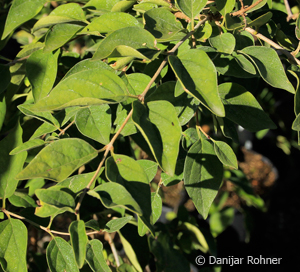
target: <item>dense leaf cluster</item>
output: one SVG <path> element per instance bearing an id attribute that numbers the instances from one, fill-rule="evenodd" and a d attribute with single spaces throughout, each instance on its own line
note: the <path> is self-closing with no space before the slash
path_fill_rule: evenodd
<path id="1" fill-rule="evenodd" d="M 300 132 L 299 79 L 299 61 L 296 57 L 300 20 L 287 34 L 278 25 L 286 18 L 279 4 L 272 10 L 272 1 L 231 1 L 181 0 L 174 1 L 156 0 L 100 0 L 80 1 L 12 0 L 3 2 L 0 20 L 1 50 L 13 37 L 23 44 L 14 61 L 1 56 L 7 63 L 0 64 L 0 198 L 2 202 L 0 229 L 0 263 L 3 271 L 14 272 L 28 271 L 27 256 L 27 226 L 33 225 L 50 234 L 52 238 L 46 249 L 47 265 L 51 271 L 143 271 L 149 265 L 158 271 L 190 271 L 189 265 L 199 253 L 217 255 L 214 239 L 230 222 L 233 216 L 233 208 L 222 209 L 222 197 L 218 204 L 213 203 L 223 180 L 223 172 L 230 170 L 240 194 L 248 204 L 263 208 L 262 200 L 254 194 L 242 173 L 238 170 L 238 162 L 232 147 L 238 141 L 237 126 L 253 132 L 277 127 L 256 99 L 256 90 L 259 82 L 295 96 L 295 119 L 293 129 Z M 198 227 L 194 218 L 182 207 L 170 225 L 156 223 L 161 216 L 163 196 L 159 187 L 177 184 L 181 179 L 198 212 L 205 219 L 211 214 L 211 233 Z M 59 233 L 53 227 L 56 217 L 62 214 L 72 219 L 67 233 Z M 127 256 L 127 260 L 118 256 L 110 234 L 116 232 Z M 204 124 L 213 124 L 209 132 L 204 130 Z M 147 154 L 146 159 L 140 158 L 140 148 Z M 103 248 L 103 237 L 112 247 Z M 71 238 L 69 243 L 57 234 Z M 34 262 L 39 263 L 35 254 Z M 43 217 L 48 220 L 45 226 Z"/>

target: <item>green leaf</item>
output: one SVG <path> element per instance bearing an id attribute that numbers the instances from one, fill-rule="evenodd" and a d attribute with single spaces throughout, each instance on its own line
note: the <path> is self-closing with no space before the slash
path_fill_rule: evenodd
<path id="1" fill-rule="evenodd" d="M 83 140 L 74 138 L 70 138 L 68 139 L 62 139 L 51 143 L 44 148 L 29 164 L 26 168 L 17 175 L 17 179 L 21 180 L 26 179 L 40 177 L 58 182 L 63 181 L 78 168 L 82 165 L 88 162 L 97 156 L 98 152 L 93 147 Z"/>
<path id="2" fill-rule="evenodd" d="M 47 217 L 51 216 L 53 217 L 66 211 L 73 213 L 74 213 L 75 203 L 73 196 L 72 196 L 68 193 L 64 191 L 61 191 L 53 187 L 51 187 L 47 189 L 39 189 L 35 190 L 35 193 L 39 200 L 40 204 L 40 206 L 36 208 L 35 213 L 37 216 L 42 217 Z"/>
<path id="3" fill-rule="evenodd" d="M 140 24 L 136 18 L 131 15 L 127 13 L 121 12 L 111 12 L 102 15 L 94 20 L 87 26 L 81 31 L 77 34 L 91 34 L 100 35 L 100 33 L 107 33 L 112 32 L 119 29 L 127 27 L 134 26 L 140 27 Z"/>
<path id="4" fill-rule="evenodd" d="M 175 108 L 179 121 L 180 125 L 182 126 L 188 123 L 193 116 L 199 104 L 198 100 L 194 98 L 188 96 L 184 91 L 181 84 L 177 80 L 177 83 L 173 81 L 168 81 L 158 86 L 158 88 L 149 96 L 144 100 L 148 102 L 152 101 L 165 100 L 170 102 Z M 179 88 L 182 89 L 183 93 L 176 97 L 174 94 L 176 89 L 178 91 Z"/>
<path id="5" fill-rule="evenodd" d="M 182 24 L 177 20 L 173 13 L 172 13 L 167 9 L 163 7 L 161 8 L 157 8 L 148 10 L 144 15 L 145 25 L 145 29 L 149 31 L 158 41 L 163 42 L 177 40 L 179 40 L 185 36 L 186 34 L 182 32 L 183 28 Z"/>
<path id="6" fill-rule="evenodd" d="M 238 169 L 238 165 L 236 156 L 231 147 L 226 143 L 222 141 L 217 141 L 213 140 L 214 148 L 215 152 L 219 159 L 222 163 L 223 164 L 235 168 L 233 169 Z"/>
<path id="7" fill-rule="evenodd" d="M 186 15 L 191 19 L 194 19 L 200 12 L 205 6 L 207 1 L 203 0 L 176 0 L 176 2 L 182 12 Z"/>
<path id="8" fill-rule="evenodd" d="M 244 55 L 233 52 L 232 55 L 235 59 L 239 66 L 245 71 L 251 74 L 256 75 L 256 70 L 254 66 Z"/>
<path id="9" fill-rule="evenodd" d="M 143 270 L 140 265 L 135 252 L 132 246 L 126 238 L 119 232 L 120 237 L 121 241 L 122 244 L 127 257 L 128 257 L 131 263 L 135 268 L 138 272 L 143 272 Z"/>
<path id="10" fill-rule="evenodd" d="M 106 104 L 103 105 L 91 106 L 82 109 L 77 112 L 75 119 L 75 123 L 79 131 L 84 135 L 101 143 L 105 145 L 109 143 L 110 139 L 111 121 L 111 112 L 110 107 Z"/>
<path id="11" fill-rule="evenodd" d="M 226 117 L 244 128 L 252 132 L 255 132 L 267 128 L 274 129 L 277 127 L 273 122 L 263 110 L 253 95 L 249 92 L 242 86 L 236 83 L 228 83 L 230 82 L 219 85 L 219 93 L 222 100 L 225 106 Z"/>
<path id="12" fill-rule="evenodd" d="M 44 52 L 48 52 L 53 51 L 57 49 L 65 44 L 75 36 L 77 32 L 78 32 L 84 27 L 80 24 L 77 24 L 66 23 L 62 24 L 55 24 L 48 32 L 45 39 L 45 43 Z"/>
<path id="13" fill-rule="evenodd" d="M 59 237 L 55 237 L 49 244 L 47 247 L 46 252 L 47 262 L 51 272 L 74 271 L 74 272 L 78 271 L 79 272 L 71 245 L 63 239 Z"/>
<path id="14" fill-rule="evenodd" d="M 296 23 L 295 34 L 298 40 L 300 40 L 300 20 L 298 16 Z"/>
<path id="15" fill-rule="evenodd" d="M 117 183 L 113 182 L 109 182 L 98 186 L 92 190 L 88 191 L 88 194 L 100 200 L 105 207 L 108 208 L 121 207 L 136 213 L 140 215 L 144 214 L 139 205 L 134 199 L 130 193 L 125 189 L 125 187 Z"/>
<path id="16" fill-rule="evenodd" d="M 214 59 L 214 64 L 218 72 L 223 75 L 227 76 L 231 76 L 239 78 L 252 78 L 257 76 L 256 74 L 256 70 L 253 64 L 248 62 L 247 63 L 247 69 L 251 69 L 251 71 L 255 74 L 251 74 L 247 71 L 245 71 L 243 66 L 245 63 L 244 61 L 243 63 L 239 60 L 245 60 L 240 58 L 240 59 L 236 58 L 236 56 L 233 52 L 233 56 L 221 53 L 221 54 Z"/>
<path id="17" fill-rule="evenodd" d="M 145 90 L 151 79 L 151 77 L 145 74 L 139 73 L 134 73 L 127 75 L 126 73 L 122 78 L 122 79 L 125 83 L 128 90 L 129 94 L 133 96 L 137 96 L 143 93 L 144 89 Z M 122 103 L 123 104 L 125 105 L 130 104 L 134 101 L 138 99 L 136 98 L 128 98 L 127 100 Z M 155 83 L 153 83 L 150 90 L 148 91 L 150 91 L 155 88 Z"/>
<path id="18" fill-rule="evenodd" d="M 84 7 L 84 8 L 89 7 L 93 7 L 97 10 L 106 11 L 111 11 L 111 10 L 115 4 L 119 2 L 121 0 L 90 0 Z"/>
<path id="19" fill-rule="evenodd" d="M 43 7 L 43 5 L 48 1 L 44 0 L 30 0 L 26 1 L 20 0 L 14 0 L 11 6 L 7 17 L 3 34 L 1 39 L 3 40 L 5 38 L 16 28 L 32 18 L 39 13 L 39 12 Z"/>
<path id="20" fill-rule="evenodd" d="M 23 208 L 32 207 L 37 207 L 37 206 L 34 200 L 29 196 L 27 192 L 21 191 L 16 190 L 13 195 L 8 198 L 11 203 L 12 204 L 17 207 L 25 207 Z"/>
<path id="21" fill-rule="evenodd" d="M 35 101 L 36 102 L 42 98 L 47 96 L 51 89 L 55 81 L 57 72 L 57 62 L 59 51 L 54 54 L 52 52 L 44 53 L 43 50 L 39 50 L 32 53 L 26 63 L 26 73 L 31 85 L 32 89 L 33 96 Z"/>
<path id="22" fill-rule="evenodd" d="M 132 1 L 128 0 L 123 1 L 125 0 L 117 2 L 113 7 L 112 6 L 111 12 L 123 12 L 127 10 L 135 4 L 137 2 L 134 0 Z"/>
<path id="23" fill-rule="evenodd" d="M 213 146 L 208 140 L 204 139 L 197 141 L 190 149 L 186 158 L 184 169 L 184 183 L 188 194 L 193 201 L 198 211 L 203 217 L 203 218 L 207 218 L 210 207 L 212 203 L 218 192 L 218 190 L 222 181 L 223 173 L 223 167 L 217 156 L 215 154 Z"/>
<path id="24" fill-rule="evenodd" d="M 241 31 L 234 34 L 236 42 L 236 46 L 235 50 L 241 50 L 246 47 L 255 45 L 254 44 L 254 39 L 252 35 L 249 32 L 245 31 Z"/>
<path id="25" fill-rule="evenodd" d="M 234 217 L 234 213 L 235 211 L 233 207 L 227 207 L 218 212 L 211 214 L 210 219 L 210 229 L 213 236 L 216 237 L 223 232 L 226 228 L 232 224 Z"/>
<path id="26" fill-rule="evenodd" d="M 156 51 L 157 53 L 157 49 L 155 49 L 155 37 L 153 36 L 147 31 L 139 27 L 133 26 L 135 27 L 128 27 L 117 30 L 113 32 L 103 40 L 94 55 L 93 60 L 103 59 L 109 57 L 132 56 L 144 59 L 148 59 L 145 55 L 147 50 Z"/>
<path id="27" fill-rule="evenodd" d="M 251 61 L 255 64 L 261 76 L 267 83 L 276 88 L 283 89 L 294 94 L 295 91 L 292 85 L 288 79 L 286 75 L 282 64 L 275 50 L 261 46 L 251 46 L 247 47 L 240 51 L 242 53 L 249 57 Z"/>
<path id="28" fill-rule="evenodd" d="M 224 107 L 219 97 L 217 90 L 217 72 L 215 66 L 207 55 L 203 50 L 192 49 L 183 53 L 177 58 L 174 56 L 169 56 L 169 62 L 173 70 L 183 87 L 186 92 L 194 97 L 198 100 L 215 114 L 221 117 L 225 115 Z"/>
<path id="29" fill-rule="evenodd" d="M 60 124 L 56 118 L 54 117 L 50 111 L 39 112 L 32 110 L 35 106 L 34 104 L 22 104 L 18 106 L 18 109 L 24 114 L 28 116 L 33 117 L 42 121 L 42 122 L 46 122 L 50 124 L 55 126 L 58 130 L 60 128 Z"/>
<path id="30" fill-rule="evenodd" d="M 153 161 L 147 160 L 139 160 L 137 161 L 143 169 L 146 174 L 148 178 L 148 181 L 151 182 L 154 178 L 157 173 L 158 167 L 157 163 Z"/>
<path id="31" fill-rule="evenodd" d="M 28 194 L 29 196 L 33 196 L 35 194 L 35 190 L 38 189 L 42 188 L 45 184 L 46 183 L 44 179 L 40 178 L 35 178 L 37 179 L 31 179 L 27 181 L 24 187 L 24 188 L 28 188 Z"/>
<path id="32" fill-rule="evenodd" d="M 43 140 L 39 139 L 34 139 L 26 142 L 13 149 L 9 154 L 11 155 L 15 155 L 24 151 L 28 151 L 29 150 L 46 144 L 45 143 Z"/>
<path id="33" fill-rule="evenodd" d="M 85 225 L 84 221 L 80 220 L 81 221 L 74 221 L 70 224 L 69 229 L 71 245 L 72 245 L 75 256 L 76 261 L 79 268 L 82 268 L 83 265 L 85 260 L 86 254 L 86 248 L 88 241 L 88 240 L 85 229 Z"/>
<path id="34" fill-rule="evenodd" d="M 65 187 L 69 189 L 74 193 L 77 194 L 87 186 L 95 174 L 95 172 L 90 172 L 92 173 L 88 173 L 77 175 L 72 176 L 57 184 L 58 186 Z M 96 177 L 97 178 L 103 172 L 104 168 L 101 168 L 101 169 Z M 94 181 L 90 188 L 93 189 L 95 185 L 95 183 Z"/>
<path id="35" fill-rule="evenodd" d="M 292 125 L 292 129 L 296 131 L 300 131 L 300 112 L 296 117 Z"/>
<path id="36" fill-rule="evenodd" d="M 27 268 L 26 254 L 27 248 L 27 229 L 23 222 L 19 220 L 10 218 L 10 219 L 0 222 L 0 263 L 4 271 L 11 272 L 24 272 L 28 271 Z"/>
<path id="37" fill-rule="evenodd" d="M 209 40 L 210 44 L 218 50 L 218 52 L 229 54 L 231 54 L 235 48 L 236 42 L 234 37 L 233 34 L 229 33 L 223 33 L 225 34 L 214 36 L 216 37 L 211 37 Z"/>
<path id="38" fill-rule="evenodd" d="M 267 0 L 264 0 L 262 1 L 258 4 L 256 5 L 247 12 L 252 12 L 261 8 L 267 3 Z M 244 5 L 246 5 L 250 6 L 256 2 L 258 1 L 255 0 L 246 0 L 245 2 L 244 0 Z"/>
<path id="39" fill-rule="evenodd" d="M 103 246 L 100 240 L 98 240 L 94 239 L 94 240 L 89 241 L 86 247 L 86 260 L 91 269 L 95 272 L 101 271 L 106 272 L 111 272 L 111 269 L 109 268 L 103 255 Z"/>
<path id="40" fill-rule="evenodd" d="M 128 216 L 120 218 L 110 220 L 106 225 L 104 231 L 109 232 L 107 233 L 112 233 L 117 231 L 127 224 L 133 217 L 131 216 Z"/>
<path id="41" fill-rule="evenodd" d="M 6 66 L 2 64 L 0 64 L 0 72 L 1 76 L 0 81 L 0 94 L 4 91 L 5 91 L 9 84 L 11 80 L 11 76 L 9 66 Z"/>
<path id="42" fill-rule="evenodd" d="M 152 219 L 152 224 L 155 224 L 158 219 L 160 218 L 162 211 L 162 200 L 159 194 L 154 192 L 152 192 L 151 195 L 151 204 L 153 216 Z"/>
<path id="43" fill-rule="evenodd" d="M 207 242 L 205 237 L 199 228 L 193 224 L 192 224 L 188 222 L 184 222 L 183 225 L 188 231 L 192 233 L 193 239 L 194 241 L 195 239 L 200 246 L 201 251 L 205 253 L 208 252 L 209 248 L 209 246 Z"/>
<path id="44" fill-rule="evenodd" d="M 86 106 L 120 102 L 127 97 L 127 93 L 125 84 L 118 76 L 111 72 L 106 70 L 102 70 L 92 69 L 73 74 L 60 82 L 50 93 L 48 96 L 42 99 L 32 107 L 32 110 L 40 111 L 57 110 L 72 106 Z"/>
<path id="45" fill-rule="evenodd" d="M 151 225 L 151 195 L 148 177 L 143 169 L 138 162 L 131 158 L 124 155 L 120 155 L 114 154 L 113 157 L 108 158 L 106 162 L 106 175 L 109 180 L 113 182 L 116 182 L 124 186 L 138 204 L 142 210 L 142 216 L 139 216 L 143 222 L 151 232 L 153 231 Z"/>
<path id="46" fill-rule="evenodd" d="M 170 175 L 174 175 L 177 158 L 179 150 L 179 144 L 181 136 L 181 127 L 179 123 L 175 109 L 168 101 L 154 101 L 152 102 L 148 102 L 146 107 L 138 102 L 133 102 L 133 112 L 132 119 L 142 134 L 149 146 L 154 157 L 163 170 Z"/>
<path id="47" fill-rule="evenodd" d="M 224 16 L 229 13 L 234 9 L 235 5 L 235 0 L 231 0 L 227 1 L 223 0 L 216 0 L 216 6 L 219 12 Z"/>
<path id="48" fill-rule="evenodd" d="M 48 16 L 44 17 L 43 17 L 39 20 L 37 22 L 33 27 L 32 31 L 34 32 L 42 28 L 45 28 L 50 26 L 53 25 L 65 23 L 76 22 L 86 22 L 85 16 L 83 11 L 79 5 L 74 3 L 70 3 L 62 5 L 61 5 L 55 8 Z"/>
<path id="49" fill-rule="evenodd" d="M 0 141 L 0 181 L 1 179 L 0 186 L 0 198 L 4 199 L 13 195 L 19 181 L 15 178 L 18 173 L 22 170 L 27 154 L 26 152 L 21 153 L 13 156 L 9 155 L 10 151 L 21 144 L 22 144 L 22 129 L 18 123 L 13 130 L 6 137 Z"/>
<path id="50" fill-rule="evenodd" d="M 0 132 L 6 115 L 6 101 L 4 93 L 2 96 L 0 93 Z M 1 74 L 1 70 L 0 72 Z"/>
<path id="51" fill-rule="evenodd" d="M 171 237 L 169 233 L 165 231 L 161 231 L 155 239 L 151 239 L 150 242 L 151 247 L 150 248 L 152 254 L 154 255 L 156 262 L 155 261 L 157 271 L 171 272 L 173 271 L 190 272 L 190 264 L 182 253 L 182 252 L 177 249 L 176 248 Z"/>
<path id="52" fill-rule="evenodd" d="M 124 106 L 120 103 L 117 108 L 116 117 L 115 122 L 114 120 L 114 125 L 116 125 L 115 131 L 114 132 L 116 133 L 122 125 L 124 122 L 128 114 L 128 112 Z M 130 118 L 128 122 L 126 124 L 124 128 L 121 132 L 121 135 L 125 136 L 123 137 L 128 136 L 137 133 L 137 129 L 134 124 L 132 120 L 132 118 Z"/>
<path id="53" fill-rule="evenodd" d="M 77 73 L 80 73 L 86 71 L 94 70 L 94 69 L 99 71 L 106 70 L 110 71 L 114 73 L 115 73 L 113 68 L 112 68 L 107 64 L 101 60 L 95 60 L 97 61 L 90 59 L 86 59 L 79 62 L 70 69 L 66 74 L 62 80 L 64 80 L 71 76 L 74 76 L 74 74 L 80 75 Z"/>
<path id="54" fill-rule="evenodd" d="M 118 272 L 134 272 L 136 271 L 133 267 L 126 263 L 121 264 L 118 268 Z"/>

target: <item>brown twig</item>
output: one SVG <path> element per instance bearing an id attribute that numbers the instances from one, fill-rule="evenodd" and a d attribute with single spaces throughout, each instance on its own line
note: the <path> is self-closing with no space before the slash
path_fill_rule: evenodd
<path id="1" fill-rule="evenodd" d="M 105 233 L 104 238 L 109 244 L 113 254 L 114 258 L 116 262 L 117 267 L 121 266 L 120 265 L 119 257 L 114 243 L 112 238 L 110 234 L 109 233 Z"/>
<path id="2" fill-rule="evenodd" d="M 293 14 L 290 7 L 288 0 L 284 0 L 285 7 L 288 15 L 286 19 L 287 21 L 288 23 L 290 19 L 293 19 Z"/>
<path id="3" fill-rule="evenodd" d="M 280 46 L 276 43 L 259 33 L 256 32 L 256 31 L 249 27 L 248 26 L 245 30 L 250 33 L 254 36 L 266 42 L 272 46 L 274 48 L 281 51 L 289 60 L 292 63 L 298 65 L 300 65 L 300 60 L 299 60 L 294 56 L 286 50 Z"/>
<path id="4" fill-rule="evenodd" d="M 69 122 L 71 123 L 63 129 L 59 131 L 61 132 L 58 134 L 58 137 L 62 136 L 60 135 L 64 135 L 64 134 L 68 128 L 70 128 L 75 122 L 75 120 L 71 121 L 73 122 Z"/>
<path id="5" fill-rule="evenodd" d="M 3 208 L 2 207 L 1 211 L 6 214 L 7 217 L 9 217 L 11 216 L 16 218 L 22 220 L 26 221 L 32 225 L 41 229 L 49 233 L 50 235 L 50 233 L 59 235 L 70 236 L 70 233 L 65 232 L 61 232 L 49 229 L 50 228 L 44 227 L 24 217 L 11 212 Z M 101 229 L 100 231 L 91 231 L 86 233 L 87 235 L 100 234 L 102 233 Z"/>
<path id="6" fill-rule="evenodd" d="M 241 9 L 238 11 L 231 13 L 230 15 L 234 17 L 235 16 L 243 16 L 245 13 L 253 8 L 263 1 L 264 0 L 258 0 L 258 1 L 247 7 L 246 8 L 242 5 Z"/>

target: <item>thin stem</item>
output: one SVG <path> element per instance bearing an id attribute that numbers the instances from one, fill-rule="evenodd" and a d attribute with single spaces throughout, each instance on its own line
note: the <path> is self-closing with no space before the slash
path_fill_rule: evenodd
<path id="1" fill-rule="evenodd" d="M 249 6 L 245 8 L 244 7 L 243 5 L 242 8 L 238 11 L 231 13 L 231 16 L 241 16 L 246 13 L 246 12 L 250 10 L 256 6 L 264 0 L 258 0 L 258 1 Z"/>
<path id="2" fill-rule="evenodd" d="M 109 233 L 105 233 L 104 239 L 108 242 L 111 248 L 114 258 L 116 262 L 117 267 L 121 266 L 120 265 L 119 257 L 116 249 L 112 238 L 110 234 Z"/>
<path id="3" fill-rule="evenodd" d="M 29 58 L 30 56 L 31 55 L 18 59 L 14 60 L 4 65 L 7 66 L 12 66 L 19 62 L 20 62 Z"/>
<path id="4" fill-rule="evenodd" d="M 2 208 L 1 211 L 5 213 L 7 217 L 11 218 L 9 217 L 11 216 L 17 218 L 21 220 L 25 220 L 26 221 L 32 225 L 41 229 L 45 231 L 50 234 L 55 234 L 67 236 L 70 236 L 70 233 L 57 231 L 53 230 L 51 230 L 47 227 L 42 227 L 44 226 L 39 225 L 32 221 L 24 217 L 11 212 L 7 210 Z M 86 232 L 87 235 L 99 234 L 103 232 L 101 230 L 99 231 L 94 231 Z"/>
<path id="5" fill-rule="evenodd" d="M 284 0 L 285 7 L 287 11 L 288 16 L 287 16 L 286 20 L 287 20 L 288 23 L 290 19 L 293 19 L 293 14 L 290 7 L 288 0 Z"/>
<path id="6" fill-rule="evenodd" d="M 294 56 L 286 50 L 280 46 L 276 43 L 259 33 L 256 32 L 256 31 L 249 27 L 246 27 L 245 30 L 252 34 L 254 36 L 266 42 L 276 49 L 281 50 L 281 51 L 293 64 L 300 65 L 300 60 L 299 60 Z"/>
<path id="7" fill-rule="evenodd" d="M 58 135 L 59 138 L 61 135 L 65 135 L 64 134 L 68 128 L 70 128 L 75 122 L 75 120 L 73 120 L 70 124 L 63 129 L 62 129 Z"/>

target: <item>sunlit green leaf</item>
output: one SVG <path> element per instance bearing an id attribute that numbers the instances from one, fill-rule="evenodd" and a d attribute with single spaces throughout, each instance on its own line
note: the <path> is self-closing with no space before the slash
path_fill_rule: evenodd
<path id="1" fill-rule="evenodd" d="M 27 229 L 23 222 L 17 219 L 8 218 L 7 220 L 0 222 L 0 263 L 4 271 L 11 272 L 15 271 L 18 272 L 24 272 L 28 271 L 27 268 L 26 256 L 27 246 Z"/>
<path id="2" fill-rule="evenodd" d="M 61 5 L 54 9 L 48 16 L 44 17 L 41 18 L 33 27 L 33 33 L 41 28 L 49 27 L 49 26 L 63 23 L 76 22 L 86 22 L 85 17 L 83 11 L 79 5 L 74 3 L 70 3 L 62 5 Z"/>
<path id="3" fill-rule="evenodd" d="M 79 272 L 71 245 L 62 238 L 58 237 L 53 238 L 47 247 L 46 252 L 47 262 L 49 266 L 51 272 L 55 272 L 70 271 Z"/>
<path id="4" fill-rule="evenodd" d="M 233 52 L 236 43 L 233 34 L 229 33 L 223 33 L 225 34 L 215 36 L 209 39 L 210 44 L 218 50 L 218 52 L 220 52 L 230 54 Z"/>
<path id="5" fill-rule="evenodd" d="M 119 29 L 132 26 L 140 26 L 140 24 L 136 18 L 131 15 L 127 13 L 119 12 L 113 12 L 109 13 L 106 13 L 99 17 L 94 20 L 79 33 L 77 34 L 81 34 L 83 33 L 88 34 L 92 34 L 96 33 L 96 35 L 99 35 L 99 33 L 105 33 L 112 32 Z"/>
<path id="6" fill-rule="evenodd" d="M 94 239 L 94 240 L 89 241 L 86 248 L 86 260 L 91 269 L 95 272 L 101 271 L 105 272 L 109 272 L 111 271 L 107 264 L 105 259 L 103 255 L 103 246 L 100 240 L 98 240 Z"/>
<path id="7" fill-rule="evenodd" d="M 118 231 L 120 229 L 130 221 L 133 217 L 131 216 L 125 216 L 127 217 L 118 218 L 110 220 L 106 225 L 104 230 L 109 233 L 112 233 Z"/>
<path id="8" fill-rule="evenodd" d="M 194 19 L 200 12 L 205 6 L 207 1 L 203 0 L 176 0 L 177 4 L 182 12 L 186 15 L 191 19 Z"/>
<path id="9" fill-rule="evenodd" d="M 10 153 L 10 155 L 15 155 L 21 152 L 29 150 L 33 148 L 39 147 L 40 146 L 45 145 L 45 141 L 44 141 L 40 139 L 34 139 L 26 142 L 13 149 Z"/>
<path id="10" fill-rule="evenodd" d="M 105 207 L 110 208 L 117 207 L 121 207 L 129 210 L 141 215 L 143 213 L 140 207 L 129 192 L 125 189 L 125 187 L 117 183 L 113 182 L 109 182 L 98 186 L 92 190 L 89 191 L 88 194 L 100 200 Z"/>
<path id="11" fill-rule="evenodd" d="M 6 137 L 0 141 L 0 181 L 1 179 L 0 186 L 0 197 L 4 199 L 13 195 L 19 181 L 16 179 L 16 175 L 22 170 L 27 154 L 26 152 L 21 153 L 16 155 L 9 155 L 10 151 L 11 151 L 16 147 L 22 144 L 22 128 L 18 123 L 13 130 Z"/>
<path id="12" fill-rule="evenodd" d="M 282 64 L 275 50 L 261 46 L 249 46 L 240 51 L 242 53 L 249 57 L 253 62 L 256 66 L 262 78 L 269 84 L 274 87 L 282 89 L 292 93 L 296 93 L 292 85 L 288 79 L 286 75 Z"/>
<path id="13" fill-rule="evenodd" d="M 23 208 L 32 207 L 37 207 L 37 205 L 34 200 L 34 199 L 29 196 L 27 192 L 21 191 L 16 190 L 13 195 L 8 198 L 9 200 L 14 206 L 19 207 L 25 207 Z"/>
<path id="14" fill-rule="evenodd" d="M 12 31 L 25 22 L 31 19 L 41 10 L 43 6 L 47 1 L 45 0 L 31 0 L 27 1 L 19 0 L 14 0 L 10 8 L 5 25 L 5 28 L 2 36 L 2 40 L 8 36 Z"/>
<path id="15" fill-rule="evenodd" d="M 198 100 L 215 114 L 219 116 L 224 116 L 225 114 L 223 105 L 219 97 L 217 90 L 217 74 L 215 66 L 205 52 L 201 50 L 192 49 L 187 51 L 182 54 L 177 58 L 174 56 L 169 56 L 169 62 L 172 68 L 183 87 L 186 92 L 194 97 Z"/>
<path id="16" fill-rule="evenodd" d="M 32 107 L 32 110 L 40 111 L 57 110 L 72 106 L 86 106 L 120 102 L 126 98 L 127 95 L 125 83 L 116 75 L 110 71 L 104 70 L 90 69 L 92 70 L 85 70 L 81 72 L 75 73 L 63 80 L 52 90 L 48 96 L 42 99 Z"/>
<path id="17" fill-rule="evenodd" d="M 109 57 L 132 56 L 144 59 L 148 57 L 144 54 L 147 54 L 147 50 L 156 51 L 155 46 L 155 37 L 153 36 L 147 31 L 139 27 L 128 27 L 117 30 L 113 32 L 108 36 L 104 39 L 93 56 L 93 60 L 102 59 Z"/>
<path id="18" fill-rule="evenodd" d="M 82 165 L 88 162 L 97 156 L 98 152 L 93 147 L 83 140 L 74 138 L 68 139 L 62 139 L 51 143 L 44 148 L 29 164 L 25 169 L 18 174 L 17 179 L 21 180 L 26 179 L 40 177 L 56 181 L 57 182 L 63 181 L 65 179 L 73 172 Z"/>
<path id="19" fill-rule="evenodd" d="M 70 224 L 69 228 L 70 238 L 71 243 L 75 256 L 76 261 L 79 268 L 83 266 L 85 260 L 86 254 L 86 246 L 88 242 L 88 240 L 85 229 L 85 225 L 84 221 L 80 220 L 78 221 L 74 221 Z"/>
<path id="20" fill-rule="evenodd" d="M 78 129 L 82 134 L 99 142 L 103 144 L 108 144 L 110 140 L 111 120 L 111 112 L 110 108 L 107 104 L 103 104 L 105 105 L 91 106 L 79 110 L 76 115 L 75 122 Z"/>
<path id="21" fill-rule="evenodd" d="M 222 141 L 215 141 L 214 139 L 213 143 L 215 152 L 221 162 L 225 165 L 232 167 L 236 169 L 238 168 L 238 165 L 236 156 L 230 146 L 226 143 Z"/>
<path id="22" fill-rule="evenodd" d="M 26 63 L 26 73 L 29 80 L 31 84 L 33 94 L 35 102 L 46 96 L 51 90 L 56 78 L 57 70 L 57 59 L 59 54 L 58 50 L 54 55 L 52 52 L 44 53 L 43 50 L 39 50 L 32 53 Z"/>

